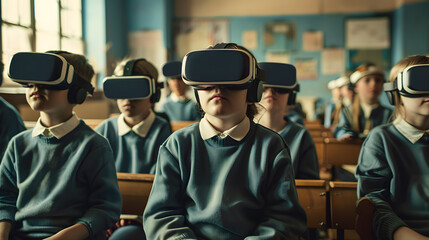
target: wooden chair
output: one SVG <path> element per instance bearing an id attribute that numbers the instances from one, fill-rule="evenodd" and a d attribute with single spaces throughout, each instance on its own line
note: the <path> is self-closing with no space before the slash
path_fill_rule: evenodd
<path id="1" fill-rule="evenodd" d="M 328 197 L 327 190 L 327 182 L 324 180 L 310 180 L 296 179 L 295 181 L 299 200 L 307 215 L 307 227 L 312 228 L 325 229 L 328 223 L 327 216 Z"/>
<path id="2" fill-rule="evenodd" d="M 359 139 L 353 140 L 349 142 L 342 142 L 334 138 L 324 138 L 324 143 L 325 149 L 324 151 L 326 164 L 334 166 L 338 166 L 346 164 L 356 165 L 358 161 L 359 156 L 363 141 Z"/>
<path id="3" fill-rule="evenodd" d="M 336 229 L 337 231 L 337 239 L 344 239 L 344 230 L 350 229 L 351 230 L 355 229 L 356 214 L 356 210 L 357 195 L 356 191 L 357 187 L 357 182 L 350 182 L 330 181 L 329 184 L 330 200 L 330 204 L 331 228 Z"/>
<path id="4" fill-rule="evenodd" d="M 373 203 L 369 198 L 364 197 L 359 199 L 357 203 L 356 210 L 357 216 L 355 226 L 356 231 L 362 240 L 368 240 L 372 239 L 373 227 L 373 220 L 375 207 Z"/>
<path id="5" fill-rule="evenodd" d="M 117 173 L 118 183 L 122 198 L 122 213 L 121 218 L 129 218 L 133 219 L 137 218 L 131 216 L 138 216 L 137 219 L 141 219 L 150 194 L 154 178 L 154 174 L 141 174 L 121 173 Z"/>
<path id="6" fill-rule="evenodd" d="M 177 122 L 172 122 L 170 123 L 172 131 L 173 132 L 190 125 L 199 122 L 197 121 L 175 121 Z"/>

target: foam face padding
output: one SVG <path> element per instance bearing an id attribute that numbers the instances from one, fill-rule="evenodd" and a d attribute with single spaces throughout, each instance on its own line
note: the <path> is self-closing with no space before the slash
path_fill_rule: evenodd
<path id="1" fill-rule="evenodd" d="M 256 69 L 255 62 L 251 56 L 245 51 L 237 49 L 213 49 L 209 50 L 204 50 L 189 52 L 184 58 L 182 64 L 182 77 L 186 84 L 191 85 L 217 85 L 222 84 L 241 85 L 253 80 L 254 81 Z"/>
<path id="2" fill-rule="evenodd" d="M 297 84 L 296 73 L 296 69 L 293 65 L 289 64 L 282 63 L 266 62 L 258 63 L 259 67 L 265 71 L 265 78 L 264 87 L 270 87 L 285 88 L 294 89 Z"/>
<path id="3" fill-rule="evenodd" d="M 104 93 L 107 98 L 114 99 L 144 99 L 150 97 L 155 91 L 152 79 L 148 77 L 144 76 L 120 76 L 118 77 L 108 77 L 103 80 L 103 87 Z"/>
<path id="4" fill-rule="evenodd" d="M 14 55 L 11 60 L 8 74 L 11 79 L 17 83 L 26 84 L 30 83 L 48 85 L 58 85 L 59 89 L 67 88 L 67 85 L 70 84 L 73 78 L 73 69 L 71 65 L 69 65 L 65 59 L 59 55 L 47 53 L 20 52 Z"/>
<path id="5" fill-rule="evenodd" d="M 164 77 L 180 77 L 181 75 L 182 62 L 180 61 L 171 61 L 173 62 L 169 62 L 165 64 L 164 65 L 162 69 Z"/>

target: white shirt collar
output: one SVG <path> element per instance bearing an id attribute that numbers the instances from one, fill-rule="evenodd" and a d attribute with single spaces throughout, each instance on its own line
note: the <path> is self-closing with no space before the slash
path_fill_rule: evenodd
<path id="1" fill-rule="evenodd" d="M 220 132 L 213 127 L 208 121 L 205 117 L 201 119 L 199 126 L 201 136 L 203 140 L 206 140 L 211 138 L 214 136 L 218 136 L 222 138 L 227 138 L 225 137 L 230 136 L 232 138 L 237 141 L 240 141 L 246 136 L 250 129 L 250 121 L 248 117 L 246 116 L 242 121 L 233 127 L 223 132 Z"/>
<path id="2" fill-rule="evenodd" d="M 171 92 L 170 97 L 173 101 L 177 102 L 181 101 L 182 102 L 188 99 L 187 98 L 186 96 L 178 96 L 173 92 Z"/>
<path id="3" fill-rule="evenodd" d="M 42 135 L 46 137 L 50 137 L 54 136 L 58 139 L 62 138 L 63 137 L 74 129 L 79 125 L 80 121 L 76 115 L 74 112 L 71 118 L 64 122 L 51 127 L 46 127 L 42 125 L 40 117 L 38 120 L 32 132 L 32 137 L 35 137 L 39 135 Z"/>
<path id="4" fill-rule="evenodd" d="M 420 130 L 416 128 L 407 122 L 403 119 L 397 119 L 393 123 L 397 130 L 412 143 L 415 144 L 425 133 L 428 134 L 429 134 L 429 129 L 427 130 Z"/>
<path id="5" fill-rule="evenodd" d="M 135 132 L 138 135 L 145 138 L 150 129 L 155 119 L 155 115 L 153 111 L 151 109 L 150 112 L 148 116 L 142 121 L 136 125 L 132 127 L 132 128 L 128 126 L 124 119 L 124 115 L 122 113 L 118 118 L 118 136 L 122 136 L 126 134 L 131 131 Z"/>
<path id="6" fill-rule="evenodd" d="M 370 116 L 372 111 L 379 106 L 379 103 L 374 104 L 370 105 L 365 103 L 361 103 L 361 106 L 364 113 L 365 118 L 367 118 L 367 120 Z"/>

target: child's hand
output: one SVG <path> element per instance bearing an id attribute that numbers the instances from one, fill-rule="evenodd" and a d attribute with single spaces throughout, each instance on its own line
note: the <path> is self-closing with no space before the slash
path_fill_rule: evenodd
<path id="1" fill-rule="evenodd" d="M 124 226 L 133 224 L 133 222 L 134 221 L 125 219 L 121 219 L 117 222 L 116 222 L 114 226 L 106 231 L 106 238 L 109 238 L 112 234 L 117 228 L 122 227 Z"/>
<path id="2" fill-rule="evenodd" d="M 407 227 L 399 227 L 394 233 L 393 239 L 396 240 L 429 240 L 429 238 L 422 235 L 411 229 Z"/>
<path id="3" fill-rule="evenodd" d="M 50 237 L 45 239 L 46 240 L 84 240 L 88 238 L 89 236 L 89 231 L 82 223 L 78 223 L 74 225 L 64 229 L 60 231 L 54 235 Z"/>
<path id="4" fill-rule="evenodd" d="M 352 134 L 347 134 L 343 135 L 341 138 L 337 139 L 342 142 L 348 142 L 354 139 Z"/>

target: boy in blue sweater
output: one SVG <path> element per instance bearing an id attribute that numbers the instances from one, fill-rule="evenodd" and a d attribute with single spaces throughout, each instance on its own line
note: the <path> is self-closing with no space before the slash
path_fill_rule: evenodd
<path id="1" fill-rule="evenodd" d="M 294 66 L 289 64 L 267 62 L 263 62 L 258 65 L 266 72 L 266 82 L 264 82 L 264 90 L 260 104 L 264 108 L 256 119 L 258 123 L 280 134 L 284 139 L 289 147 L 291 155 L 296 179 L 319 179 L 319 168 L 315 145 L 309 132 L 301 125 L 284 117 L 288 107 L 291 103 L 292 96 L 292 90 L 297 85 L 296 78 L 296 71 Z"/>
<path id="2" fill-rule="evenodd" d="M 112 152 L 107 140 L 96 133 L 73 113 L 73 108 L 84 101 L 87 94 L 93 91 L 90 81 L 94 73 L 84 56 L 60 51 L 46 53 L 18 53 L 13 56 L 10 67 L 9 76 L 15 81 L 27 87 L 26 94 L 27 101 L 32 109 L 40 112 L 40 117 L 34 128 L 16 135 L 9 144 L 0 166 L 0 239 L 69 239 L 102 239 L 105 235 L 104 230 L 111 226 L 119 217 L 121 209 L 121 197 L 118 186 Z"/>
<path id="3" fill-rule="evenodd" d="M 26 129 L 24 124 L 19 114 L 13 106 L 6 101 L 0 96 L 0 121 L 1 125 L 0 130 L 0 161 L 6 149 L 8 143 L 11 138 L 15 135 Z M 2 83 L 3 73 L 3 63 L 0 63 L 0 87 Z"/>
<path id="4" fill-rule="evenodd" d="M 201 115 L 195 102 L 188 98 L 186 94 L 188 87 L 183 81 L 181 77 L 181 67 L 182 65 L 180 61 L 174 61 L 166 63 L 163 67 L 163 75 L 168 78 L 167 84 L 171 92 L 162 106 L 162 111 L 167 114 L 171 121 L 200 121 Z"/>
<path id="5" fill-rule="evenodd" d="M 415 55 L 403 59 L 392 68 L 389 78 L 389 83 L 385 83 L 385 89 L 391 97 L 392 102 L 395 106 L 395 119 L 393 123 L 377 127 L 370 132 L 362 147 L 356 174 L 358 181 L 358 197 L 369 197 L 375 204 L 373 224 L 375 239 L 429 239 L 429 167 L 428 163 L 429 157 L 429 57 L 422 55 Z"/>
<path id="6" fill-rule="evenodd" d="M 144 59 L 136 59 L 134 60 L 124 61 L 115 68 L 115 76 L 104 80 L 104 89 L 105 95 L 109 98 L 116 99 L 121 115 L 106 120 L 97 127 L 96 131 L 108 139 L 113 150 L 117 172 L 136 173 L 147 173 L 154 174 L 155 170 L 159 147 L 171 133 L 170 127 L 169 123 L 162 118 L 156 115 L 152 110 L 152 105 L 160 99 L 160 86 L 157 82 L 158 72 L 153 64 Z M 145 94 L 141 96 L 133 96 L 134 90 L 136 94 Z M 148 83 L 148 85 L 140 87 L 140 84 Z"/>
<path id="7" fill-rule="evenodd" d="M 288 148 L 283 139 L 276 133 L 252 121 L 253 116 L 257 111 L 254 103 L 261 99 L 263 72 L 258 68 L 256 60 L 249 51 L 238 45 L 231 44 L 218 44 L 212 49 L 190 52 L 184 57 L 182 75 L 186 84 L 194 86 L 198 100 L 205 114 L 200 122 L 174 132 L 160 148 L 154 184 L 143 217 L 144 230 L 148 239 L 296 239 L 306 230 L 306 215 L 298 200 L 294 179 L 293 169 Z"/>

